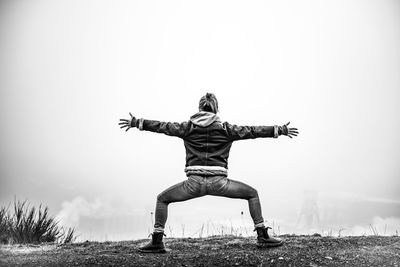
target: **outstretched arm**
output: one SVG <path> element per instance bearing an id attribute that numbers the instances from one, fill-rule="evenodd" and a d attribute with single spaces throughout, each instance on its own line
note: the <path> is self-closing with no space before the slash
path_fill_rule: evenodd
<path id="1" fill-rule="evenodd" d="M 126 128 L 126 132 L 131 128 L 135 127 L 141 130 L 145 130 L 154 132 L 161 133 L 171 136 L 176 136 L 182 138 L 184 137 L 187 125 L 187 122 L 180 123 L 172 122 L 163 122 L 154 120 L 136 119 L 130 112 L 131 119 L 121 119 L 119 124 L 121 129 Z"/>
<path id="2" fill-rule="evenodd" d="M 287 128 L 290 122 L 282 126 L 244 126 L 232 125 L 228 123 L 224 123 L 233 141 L 239 140 L 259 138 L 260 137 L 272 137 L 276 138 L 281 135 L 285 135 L 290 137 L 297 136 L 298 132 L 297 128 Z"/>

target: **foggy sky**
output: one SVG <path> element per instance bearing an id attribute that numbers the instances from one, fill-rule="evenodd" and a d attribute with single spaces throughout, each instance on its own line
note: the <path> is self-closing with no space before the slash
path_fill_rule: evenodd
<path id="1" fill-rule="evenodd" d="M 126 206 L 139 212 L 152 210 L 158 193 L 184 179 L 185 154 L 182 139 L 132 129 L 126 133 L 117 126 L 119 118 L 129 118 L 128 111 L 140 118 L 182 122 L 197 112 L 198 100 L 207 92 L 213 92 L 218 97 L 221 120 L 240 125 L 280 125 L 289 122 L 301 132 L 297 138 L 259 139 L 233 143 L 229 163 L 229 177 L 243 181 L 258 189 L 266 215 L 271 202 L 283 208 L 295 205 L 305 189 L 339 196 L 343 195 L 396 202 L 400 202 L 400 142 L 398 136 L 400 129 L 400 6 L 398 1 L 351 1 L 29 1 L 0 1 L 0 204 L 7 204 L 16 196 L 37 203 L 46 203 L 55 213 L 62 209 L 61 203 L 81 196 L 94 204 L 96 198 L 114 199 L 116 207 Z M 220 200 L 220 205 L 207 206 L 214 212 L 235 202 Z M 196 200 L 193 205 L 202 211 L 202 202 Z"/>

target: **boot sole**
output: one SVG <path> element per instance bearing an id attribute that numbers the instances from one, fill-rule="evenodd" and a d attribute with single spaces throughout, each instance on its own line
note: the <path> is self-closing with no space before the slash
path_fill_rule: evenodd
<path id="1" fill-rule="evenodd" d="M 282 246 L 284 242 L 282 241 L 283 242 L 275 243 L 256 243 L 256 246 L 259 248 L 268 248 Z"/>
<path id="2" fill-rule="evenodd" d="M 145 250 L 139 249 L 137 250 L 141 253 L 155 253 L 160 254 L 165 253 L 168 251 L 165 249 L 149 250 Z"/>

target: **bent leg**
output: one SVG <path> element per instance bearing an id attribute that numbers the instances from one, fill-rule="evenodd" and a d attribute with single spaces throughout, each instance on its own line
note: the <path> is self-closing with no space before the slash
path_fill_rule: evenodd
<path id="1" fill-rule="evenodd" d="M 154 232 L 161 232 L 164 230 L 165 224 L 167 220 L 168 214 L 168 205 L 171 203 L 184 201 L 201 196 L 199 195 L 200 190 L 195 184 L 191 183 L 187 180 L 184 181 L 172 186 L 161 193 L 157 197 L 156 207 L 155 214 L 155 219 Z"/>
<path id="2" fill-rule="evenodd" d="M 262 216 L 261 206 L 257 190 L 250 186 L 242 182 L 226 178 L 226 180 L 220 182 L 225 183 L 218 191 L 210 193 L 213 195 L 226 197 L 244 199 L 248 200 L 250 214 L 252 218 L 255 225 L 259 225 L 263 224 L 264 220 Z"/>

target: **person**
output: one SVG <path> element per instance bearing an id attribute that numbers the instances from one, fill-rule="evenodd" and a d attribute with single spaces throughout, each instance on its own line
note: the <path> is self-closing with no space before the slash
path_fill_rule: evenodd
<path id="1" fill-rule="evenodd" d="M 135 127 L 141 130 L 154 132 L 182 138 L 186 151 L 186 161 L 185 170 L 187 179 L 167 189 L 158 195 L 156 201 L 154 230 L 152 234 L 152 240 L 144 246 L 139 248 L 139 252 L 152 253 L 162 253 L 166 252 L 163 240 L 165 226 L 167 219 L 169 204 L 208 195 L 242 199 L 247 199 L 251 217 L 257 234 L 256 246 L 261 247 L 273 247 L 283 245 L 283 240 L 269 236 L 268 231 L 269 227 L 265 227 L 258 193 L 256 189 L 242 182 L 228 178 L 228 159 L 231 146 L 234 141 L 266 137 L 276 138 L 281 135 L 290 137 L 297 136 L 298 132 L 297 128 L 288 128 L 290 122 L 281 126 L 240 126 L 221 121 L 218 115 L 218 101 L 214 94 L 208 93 L 199 100 L 199 112 L 190 117 L 190 120 L 181 123 L 171 122 L 163 122 L 154 120 L 138 119 L 131 114 L 129 119 L 120 119 L 120 128 L 126 131 Z"/>

